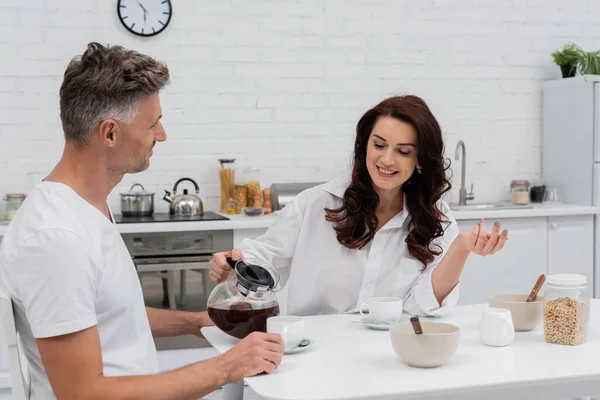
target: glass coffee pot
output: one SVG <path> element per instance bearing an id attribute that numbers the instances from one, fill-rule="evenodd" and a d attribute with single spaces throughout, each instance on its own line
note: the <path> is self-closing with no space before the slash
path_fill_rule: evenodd
<path id="1" fill-rule="evenodd" d="M 228 257 L 227 261 L 234 271 L 232 276 L 219 284 L 214 288 L 209 297 L 207 307 L 208 315 L 216 327 L 231 336 L 241 339 L 255 331 L 266 332 L 268 318 L 279 315 L 279 304 L 273 290 L 278 280 L 278 274 L 258 265 L 247 264 L 242 261 L 235 261 Z"/>

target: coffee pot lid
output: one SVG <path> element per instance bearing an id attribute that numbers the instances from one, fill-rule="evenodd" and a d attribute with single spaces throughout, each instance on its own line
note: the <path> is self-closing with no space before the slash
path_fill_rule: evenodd
<path id="1" fill-rule="evenodd" d="M 272 275 L 266 268 L 252 264 L 247 264 L 242 261 L 235 261 L 231 258 L 227 257 L 228 264 L 235 270 L 235 274 L 238 282 L 238 290 L 245 296 L 251 293 L 264 293 L 273 289 L 276 283 Z"/>

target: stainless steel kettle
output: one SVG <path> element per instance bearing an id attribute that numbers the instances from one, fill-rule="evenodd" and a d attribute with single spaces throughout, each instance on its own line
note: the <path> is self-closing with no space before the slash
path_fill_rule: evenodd
<path id="1" fill-rule="evenodd" d="M 204 210 L 203 203 L 198 193 L 200 192 L 198 184 L 192 178 L 181 178 L 174 184 L 172 196 L 166 189 L 163 199 L 171 204 L 170 209 L 170 214 L 178 216 L 204 215 Z M 195 187 L 196 194 L 189 194 L 187 189 L 184 189 L 183 194 L 177 195 L 177 186 L 183 181 L 190 181 Z"/>

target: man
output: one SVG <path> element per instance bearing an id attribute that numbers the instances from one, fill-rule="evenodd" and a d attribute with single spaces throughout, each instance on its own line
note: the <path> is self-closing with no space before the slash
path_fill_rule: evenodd
<path id="1" fill-rule="evenodd" d="M 201 327 L 210 323 L 206 313 L 191 313 L 145 308 L 141 289 L 133 263 L 114 223 L 106 199 L 126 173 L 136 173 L 148 168 L 154 145 L 167 139 L 160 121 L 162 115 L 158 92 L 170 81 L 167 67 L 148 56 L 118 47 L 106 47 L 92 42 L 80 59 L 75 59 L 67 66 L 60 92 L 61 119 L 65 136 L 65 146 L 63 156 L 52 172 L 31 191 L 7 230 L 0 252 L 0 284 L 13 300 L 17 325 L 32 372 L 32 399 L 196 399 L 227 383 L 264 372 L 271 373 L 281 362 L 283 344 L 279 335 L 255 333 L 243 340 L 222 356 L 159 375 L 153 338 L 198 333 Z"/>

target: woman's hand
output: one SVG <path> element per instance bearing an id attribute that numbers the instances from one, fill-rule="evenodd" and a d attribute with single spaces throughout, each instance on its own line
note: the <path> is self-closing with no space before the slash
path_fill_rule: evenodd
<path id="1" fill-rule="evenodd" d="M 241 260 L 243 256 L 243 252 L 239 249 L 235 248 L 229 252 L 225 252 L 215 253 L 209 264 L 210 270 L 209 274 L 211 280 L 215 283 L 220 283 L 228 278 L 233 275 L 234 271 L 232 267 L 227 263 L 226 258 L 231 257 L 235 261 Z"/>
<path id="2" fill-rule="evenodd" d="M 500 233 L 500 222 L 496 221 L 491 232 L 488 232 L 486 228 L 485 222 L 482 218 L 474 227 L 473 232 L 463 232 L 459 234 L 458 240 L 461 248 L 470 252 L 483 256 L 494 254 L 503 248 L 508 238 L 508 230 L 504 230 Z"/>

